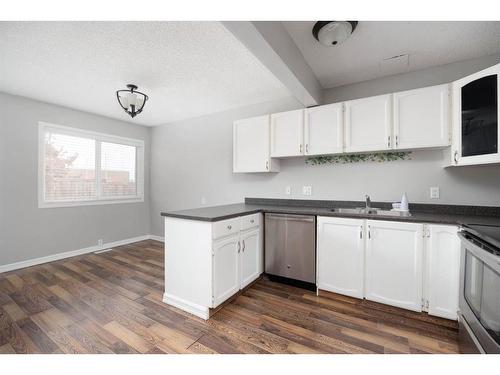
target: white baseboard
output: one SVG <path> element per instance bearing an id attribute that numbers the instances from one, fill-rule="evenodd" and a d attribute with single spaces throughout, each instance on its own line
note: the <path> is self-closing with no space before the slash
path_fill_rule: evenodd
<path id="1" fill-rule="evenodd" d="M 170 294 L 164 293 L 163 298 L 163 302 L 178 308 L 184 311 L 188 312 L 205 320 L 209 320 L 209 308 L 204 306 L 199 305 L 182 299 Z"/>
<path id="2" fill-rule="evenodd" d="M 159 236 L 155 235 L 149 235 L 149 239 L 154 240 L 161 242 L 165 242 L 164 237 Z"/>
<path id="3" fill-rule="evenodd" d="M 48 256 L 31 259 L 4 265 L 0 265 L 0 273 L 2 273 L 14 270 L 37 265 L 85 254 L 93 252 L 103 251 L 104 250 L 141 241 L 151 239 L 159 241 L 163 241 L 162 237 L 150 235 L 145 235 L 112 242 L 106 243 L 101 246 L 96 245 L 76 250 L 54 254 Z"/>

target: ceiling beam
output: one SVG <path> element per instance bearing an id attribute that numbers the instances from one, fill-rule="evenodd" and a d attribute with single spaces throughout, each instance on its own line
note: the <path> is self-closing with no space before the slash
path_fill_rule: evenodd
<path id="1" fill-rule="evenodd" d="M 291 93 L 294 97 L 306 107 L 317 105 L 322 103 L 322 88 L 311 69 L 305 60 L 302 54 L 281 22 L 275 21 L 223 21 L 222 24 L 241 42 L 247 47 L 249 51 L 259 59 L 263 65 L 267 67 L 283 84 Z"/>

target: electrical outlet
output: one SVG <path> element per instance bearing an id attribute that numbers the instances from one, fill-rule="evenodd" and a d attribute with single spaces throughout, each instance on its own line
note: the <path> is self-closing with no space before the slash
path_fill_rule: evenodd
<path id="1" fill-rule="evenodd" d="M 430 187 L 430 198 L 433 199 L 439 199 L 440 197 L 440 188 L 438 187 Z"/>
<path id="2" fill-rule="evenodd" d="M 286 186 L 285 190 L 285 194 L 287 195 L 291 195 L 291 186 Z"/>
<path id="3" fill-rule="evenodd" d="M 313 195 L 312 194 L 312 187 L 310 186 L 303 186 L 302 189 L 302 195 L 309 196 Z"/>

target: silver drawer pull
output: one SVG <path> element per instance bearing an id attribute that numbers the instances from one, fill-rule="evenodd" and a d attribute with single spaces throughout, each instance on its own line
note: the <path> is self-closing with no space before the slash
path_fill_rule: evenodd
<path id="1" fill-rule="evenodd" d="M 232 228 L 231 224 L 230 226 L 229 224 L 227 227 L 228 230 L 231 230 Z"/>

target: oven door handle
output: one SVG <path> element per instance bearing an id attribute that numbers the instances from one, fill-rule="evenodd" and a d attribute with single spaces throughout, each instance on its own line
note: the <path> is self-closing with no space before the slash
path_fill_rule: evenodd
<path id="1" fill-rule="evenodd" d="M 475 256 L 482 261 L 491 267 L 497 272 L 500 272 L 500 256 L 495 255 L 484 249 L 483 249 L 471 241 L 465 236 L 463 232 L 457 232 L 459 237 L 465 244 L 465 248 L 469 251 Z"/>

